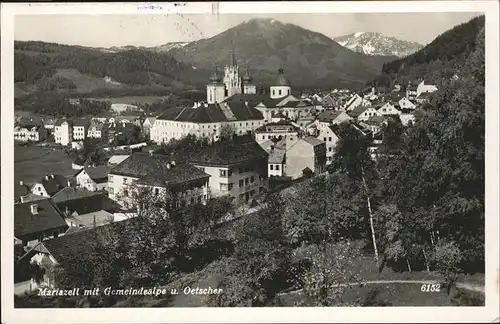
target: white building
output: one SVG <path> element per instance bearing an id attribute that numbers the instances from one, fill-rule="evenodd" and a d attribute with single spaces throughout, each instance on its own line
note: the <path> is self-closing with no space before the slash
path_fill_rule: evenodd
<path id="1" fill-rule="evenodd" d="M 56 123 L 54 127 L 54 133 L 55 143 L 62 144 L 60 145 L 66 146 L 70 144 L 73 140 L 73 123 L 71 120 L 61 119 L 56 122 Z"/>
<path id="2" fill-rule="evenodd" d="M 87 136 L 87 137 L 92 138 L 101 138 L 105 137 L 105 127 L 104 123 L 96 121 L 92 121 L 88 129 Z"/>
<path id="3" fill-rule="evenodd" d="M 382 115 L 400 115 L 401 113 L 394 105 L 389 102 L 387 102 L 379 108 L 378 107 L 378 112 Z"/>
<path id="4" fill-rule="evenodd" d="M 75 119 L 73 122 L 73 140 L 76 141 L 80 141 L 85 139 L 90 125 L 90 121 L 87 119 Z"/>
<path id="5" fill-rule="evenodd" d="M 44 127 L 40 125 L 26 125 L 22 126 L 18 126 L 14 127 L 14 140 L 17 141 L 25 142 L 27 141 L 38 142 L 46 139 L 46 131 Z"/>
<path id="6" fill-rule="evenodd" d="M 419 97 L 421 94 L 426 93 L 432 93 L 438 90 L 437 86 L 433 85 L 426 85 L 424 80 L 422 82 L 418 84 L 416 92 L 416 97 Z"/>
<path id="7" fill-rule="evenodd" d="M 322 128 L 317 138 L 325 143 L 326 147 L 326 165 L 327 165 L 331 164 L 334 154 L 336 145 L 340 138 L 338 136 L 335 132 L 334 128 L 331 126 L 327 126 L 329 127 Z"/>
<path id="8" fill-rule="evenodd" d="M 350 112 L 351 116 L 355 118 L 359 121 L 365 121 L 372 117 L 373 116 L 382 116 L 382 115 L 378 110 L 373 107 L 369 106 L 369 107 L 364 106 L 360 106 Z"/>
<path id="9" fill-rule="evenodd" d="M 255 130 L 255 138 L 258 143 L 263 142 L 272 138 L 280 139 L 289 137 L 292 139 L 298 137 L 300 129 L 288 122 L 282 122 L 270 123 L 260 127 Z"/>
<path id="10" fill-rule="evenodd" d="M 98 166 L 96 167 L 85 167 L 78 172 L 75 176 L 78 187 L 84 188 L 90 191 L 99 191 L 107 189 L 108 179 L 108 175 L 112 167 L 106 166 Z"/>
<path id="11" fill-rule="evenodd" d="M 347 102 L 344 106 L 344 110 L 349 111 L 353 110 L 359 106 L 363 103 L 363 98 L 359 95 L 356 93 L 352 95 L 352 96 Z"/>
<path id="12" fill-rule="evenodd" d="M 189 163 L 210 175 L 209 185 L 212 197 L 228 196 L 233 197 L 235 204 L 244 204 L 257 197 L 258 194 L 265 192 L 268 188 L 268 154 L 249 136 L 235 136 L 231 139 L 222 141 L 215 142 L 198 154 L 190 159 Z"/>
<path id="13" fill-rule="evenodd" d="M 415 109 L 416 107 L 416 105 L 411 101 L 408 98 L 404 97 L 400 99 L 398 103 L 402 110 L 403 109 Z"/>

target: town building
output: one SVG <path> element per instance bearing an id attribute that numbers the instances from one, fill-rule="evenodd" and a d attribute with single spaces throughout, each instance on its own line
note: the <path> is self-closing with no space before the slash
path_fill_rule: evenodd
<path id="1" fill-rule="evenodd" d="M 315 174 L 320 174 L 325 171 L 326 161 L 326 143 L 312 136 L 305 136 L 305 137 L 297 139 L 293 141 L 287 141 L 286 145 L 287 149 L 286 154 L 286 175 L 292 177 L 293 180 L 304 176 L 304 170 L 308 169 Z"/>
<path id="2" fill-rule="evenodd" d="M 257 195 L 267 191 L 268 187 L 268 154 L 249 135 L 239 136 L 235 136 L 226 140 L 214 142 L 199 153 L 189 159 L 189 163 L 210 175 L 209 185 L 212 197 L 229 196 L 234 198 L 234 204 L 241 204 L 247 203 L 251 200 L 257 198 Z"/>
<path id="3" fill-rule="evenodd" d="M 90 120 L 86 119 L 75 119 L 73 122 L 73 141 L 80 141 L 85 139 L 90 125 Z"/>
<path id="4" fill-rule="evenodd" d="M 321 130 L 335 124 L 340 124 L 344 122 L 348 122 L 354 118 L 351 117 L 344 111 L 339 110 L 339 111 L 326 110 L 319 115 L 315 121 L 315 123 L 317 126 L 319 130 Z"/>
<path id="5" fill-rule="evenodd" d="M 437 86 L 433 85 L 426 85 L 424 80 L 417 85 L 416 94 L 415 98 L 417 98 L 424 93 L 432 93 L 437 91 L 438 90 Z"/>
<path id="6" fill-rule="evenodd" d="M 54 128 L 54 134 L 55 142 L 64 146 L 70 145 L 70 144 L 73 140 L 73 121 L 64 119 L 60 119 L 55 123 Z"/>
<path id="7" fill-rule="evenodd" d="M 335 150 L 336 145 L 340 138 L 339 138 L 333 125 L 328 126 L 320 129 L 320 134 L 316 137 L 320 140 L 325 143 L 326 148 L 326 165 L 328 165 L 332 162 Z"/>
<path id="8" fill-rule="evenodd" d="M 200 201 L 204 202 L 210 199 L 210 189 L 208 185 L 208 181 L 209 175 L 185 163 L 177 163 L 168 156 L 156 154 L 144 153 L 135 153 L 111 169 L 108 175 L 108 192 L 110 198 L 120 203 L 125 204 L 131 201 L 126 197 L 131 197 L 133 191 L 139 187 L 151 189 L 155 193 L 159 193 L 167 189 L 181 196 L 186 203 L 196 202 Z"/>
<path id="9" fill-rule="evenodd" d="M 401 113 L 401 111 L 396 108 L 391 102 L 387 102 L 379 107 L 377 110 L 381 115 L 385 116 L 396 115 L 400 115 Z"/>
<path id="10" fill-rule="evenodd" d="M 76 173 L 75 176 L 78 187 L 84 188 L 90 191 L 101 191 L 107 189 L 108 177 L 111 167 L 106 165 L 107 166 L 85 167 Z"/>
<path id="11" fill-rule="evenodd" d="M 289 137 L 293 139 L 298 137 L 300 130 L 299 128 L 285 121 L 270 123 L 260 127 L 255 130 L 255 138 L 258 143 L 268 140 L 272 138 L 276 138 L 276 139 Z"/>
<path id="12" fill-rule="evenodd" d="M 106 128 L 104 123 L 94 120 L 93 119 L 88 128 L 87 137 L 92 138 L 105 138 L 107 134 L 105 132 L 107 128 Z"/>
<path id="13" fill-rule="evenodd" d="M 378 110 L 371 106 L 362 106 L 362 105 L 349 112 L 350 116 L 357 119 L 359 121 L 365 121 L 369 119 L 370 117 L 375 116 L 380 116 L 382 115 Z"/>
<path id="14" fill-rule="evenodd" d="M 72 185 L 71 181 L 65 177 L 61 175 L 55 174 L 47 174 L 42 178 L 40 182 L 35 183 L 31 189 L 31 192 L 36 195 L 45 197 L 49 198 L 53 196 L 63 188 L 68 187 Z"/>
<path id="15" fill-rule="evenodd" d="M 359 106 L 363 103 L 363 99 L 359 94 L 355 93 L 351 96 L 351 97 L 346 103 L 343 108 L 344 108 L 345 111 L 349 111 L 353 110 Z"/>
<path id="16" fill-rule="evenodd" d="M 41 125 L 25 125 L 21 126 L 14 126 L 14 140 L 16 141 L 25 142 L 29 141 L 34 142 L 39 142 L 45 140 L 47 136 L 47 132 L 45 128 Z"/>
<path id="17" fill-rule="evenodd" d="M 146 117 L 142 125 L 142 130 L 145 135 L 149 138 L 150 138 L 150 131 L 156 120 L 156 117 Z"/>
<path id="18" fill-rule="evenodd" d="M 406 97 L 402 97 L 398 102 L 399 105 L 402 110 L 409 109 L 415 110 L 416 106 L 411 100 Z"/>

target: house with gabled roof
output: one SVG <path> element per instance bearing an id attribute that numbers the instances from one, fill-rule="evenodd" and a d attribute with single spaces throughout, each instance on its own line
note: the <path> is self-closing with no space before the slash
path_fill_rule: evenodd
<path id="1" fill-rule="evenodd" d="M 227 195 L 234 198 L 235 204 L 243 204 L 249 202 L 268 189 L 268 153 L 249 135 L 235 136 L 229 139 L 215 142 L 205 148 L 199 153 L 189 159 L 189 163 L 210 175 L 209 185 L 212 197 L 224 196 Z"/>
<path id="2" fill-rule="evenodd" d="M 378 112 L 378 110 L 371 106 L 359 106 L 353 110 L 350 111 L 349 114 L 352 117 L 358 120 L 359 121 L 364 121 L 369 119 L 370 117 L 375 116 L 381 116 L 381 113 Z"/>
<path id="3" fill-rule="evenodd" d="M 379 105 L 381 106 L 377 109 L 380 114 L 385 116 L 394 115 L 400 115 L 401 113 L 401 111 L 396 108 L 391 102 L 386 102 L 385 104 Z"/>
<path id="4" fill-rule="evenodd" d="M 361 105 L 363 103 L 363 99 L 359 94 L 355 93 L 354 93 L 344 106 L 344 110 L 349 111 L 353 110 L 357 107 Z"/>
<path id="5" fill-rule="evenodd" d="M 405 97 L 402 97 L 398 102 L 399 105 L 401 109 L 412 109 L 412 110 L 416 108 L 416 106 L 412 101 Z"/>
<path id="6" fill-rule="evenodd" d="M 382 126 L 387 124 L 388 119 L 387 116 L 381 115 L 379 116 L 373 116 L 366 120 L 360 122 L 360 125 L 364 127 L 365 129 L 369 129 L 373 135 L 377 134 L 382 130 Z"/>
<path id="7" fill-rule="evenodd" d="M 72 185 L 71 180 L 62 175 L 54 174 L 46 174 L 41 180 L 41 181 L 36 183 L 32 186 L 31 191 L 33 194 L 49 198 L 53 196 L 58 192 L 64 188 Z"/>
<path id="8" fill-rule="evenodd" d="M 300 129 L 289 122 L 285 121 L 280 121 L 282 122 L 269 123 L 256 129 L 255 132 L 255 138 L 258 143 L 274 138 L 298 137 L 299 135 Z"/>
<path id="9" fill-rule="evenodd" d="M 320 129 L 320 132 L 317 138 L 325 143 L 326 149 L 326 165 L 332 164 L 331 163 L 333 159 L 335 148 L 340 138 L 337 134 L 335 129 L 333 125 L 328 126 Z"/>
<path id="10" fill-rule="evenodd" d="M 320 129 L 320 130 L 327 127 L 331 125 L 338 124 L 352 120 L 353 118 L 350 116 L 344 111 L 337 111 L 327 110 L 323 112 L 317 117 L 318 128 Z"/>
<path id="11" fill-rule="evenodd" d="M 76 178 L 77 185 L 90 191 L 97 191 L 106 190 L 107 188 L 108 175 L 111 169 L 110 166 L 105 165 L 103 166 L 89 167 L 85 167 L 77 172 L 74 177 Z"/>

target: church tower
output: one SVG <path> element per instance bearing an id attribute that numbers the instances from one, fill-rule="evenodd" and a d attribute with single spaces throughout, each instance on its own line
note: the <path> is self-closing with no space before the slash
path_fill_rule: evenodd
<path id="1" fill-rule="evenodd" d="M 256 85 L 252 84 L 252 81 L 253 79 L 249 72 L 248 68 L 247 66 L 245 74 L 242 79 L 243 83 L 243 93 L 248 94 L 255 94 L 257 93 L 257 89 Z"/>
<path id="2" fill-rule="evenodd" d="M 225 100 L 225 87 L 224 83 L 221 82 L 221 78 L 218 73 L 217 68 L 217 66 L 214 66 L 214 69 L 210 77 L 210 82 L 207 86 L 207 103 L 210 104 L 219 103 Z"/>
<path id="3" fill-rule="evenodd" d="M 289 81 L 284 75 L 283 67 L 278 70 L 278 76 L 273 86 L 270 87 L 270 97 L 274 99 L 277 98 L 281 98 L 287 96 L 291 94 L 291 85 Z"/>
<path id="4" fill-rule="evenodd" d="M 235 94 L 241 93 L 242 91 L 241 78 L 240 80 L 239 73 L 235 53 L 233 48 L 231 52 L 231 60 L 230 64 L 225 66 L 224 73 L 224 79 L 223 81 L 226 87 L 226 97 L 229 97 Z"/>

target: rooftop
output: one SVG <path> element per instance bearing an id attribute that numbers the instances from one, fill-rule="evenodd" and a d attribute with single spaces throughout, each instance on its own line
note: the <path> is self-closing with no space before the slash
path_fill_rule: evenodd
<path id="1" fill-rule="evenodd" d="M 55 205 L 51 199 L 40 199 L 40 200 L 16 204 L 14 206 L 14 236 L 19 238 L 27 235 L 39 233 L 55 229 L 67 227 L 67 225 L 59 209 Z M 32 205 L 36 205 L 36 214 L 32 214 Z"/>
<path id="2" fill-rule="evenodd" d="M 248 134 L 243 136 L 234 136 L 230 139 L 216 142 L 204 149 L 198 154 L 190 159 L 191 164 L 210 165 L 216 165 L 225 166 L 248 162 L 259 159 L 267 159 L 268 153 L 256 142 Z"/>

